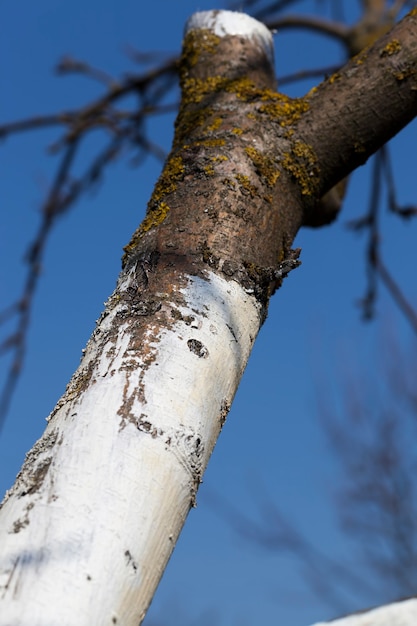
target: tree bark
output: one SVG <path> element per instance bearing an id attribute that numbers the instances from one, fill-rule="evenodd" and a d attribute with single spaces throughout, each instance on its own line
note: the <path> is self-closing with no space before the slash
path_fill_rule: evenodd
<path id="1" fill-rule="evenodd" d="M 263 25 L 242 14 L 215 11 L 196 15 L 188 22 L 180 67 L 182 98 L 172 150 L 149 203 L 146 217 L 125 249 L 122 272 L 67 390 L 50 416 L 45 434 L 32 449 L 0 512 L 1 555 L 0 560 L 0 626 L 29 626 L 112 624 L 135 625 L 142 620 L 177 539 L 226 416 L 259 329 L 266 315 L 269 299 L 290 269 L 297 265 L 297 251 L 291 251 L 291 244 L 302 223 L 314 212 L 321 195 L 364 160 L 417 113 L 415 11 L 386 38 L 303 99 L 291 99 L 275 91 L 271 35 Z"/>

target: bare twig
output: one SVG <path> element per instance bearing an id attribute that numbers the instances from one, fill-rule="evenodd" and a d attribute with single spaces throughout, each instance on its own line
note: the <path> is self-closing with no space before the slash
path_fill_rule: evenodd
<path id="1" fill-rule="evenodd" d="M 382 280 L 394 301 L 403 313 L 415 332 L 417 332 L 417 314 L 404 295 L 383 261 L 380 246 L 380 228 L 379 224 L 380 218 L 380 199 L 382 191 L 382 174 L 385 173 L 386 177 L 388 206 L 391 211 L 403 218 L 409 218 L 417 214 L 416 207 L 401 207 L 396 198 L 396 191 L 389 156 L 389 149 L 386 145 L 375 155 L 372 178 L 372 182 L 368 212 L 362 217 L 349 224 L 352 229 L 357 230 L 368 229 L 367 260 L 366 270 L 368 279 L 367 291 L 361 302 L 365 319 L 372 319 L 374 315 L 375 304 L 377 296 L 378 277 Z"/>
<path id="2" fill-rule="evenodd" d="M 139 65 L 160 64 L 163 59 L 168 59 L 166 58 L 172 55 L 168 55 L 166 52 L 152 51 L 142 51 L 137 49 L 130 45 L 126 45 L 124 48 L 125 54 L 129 58 L 135 63 Z"/>
<path id="3" fill-rule="evenodd" d="M 256 3 L 261 4 L 259 0 L 243 0 L 243 1 L 233 2 L 229 4 L 229 8 L 233 10 L 244 11 L 251 11 L 252 15 L 257 19 L 262 20 L 267 16 L 281 11 L 289 6 L 296 4 L 300 0 L 275 0 L 265 7 L 256 10 Z"/>
<path id="4" fill-rule="evenodd" d="M 280 31 L 286 29 L 305 29 L 334 38 L 344 43 L 351 29 L 345 24 L 313 16 L 293 15 L 287 15 L 277 19 L 271 19 L 265 20 L 266 25 L 272 30 L 276 30 Z"/>
<path id="5" fill-rule="evenodd" d="M 0 398 L 0 429 L 2 426 L 23 365 L 26 347 L 27 333 L 29 325 L 33 299 L 39 277 L 41 262 L 45 248 L 45 242 L 54 223 L 57 213 L 52 210 L 62 187 L 66 182 L 76 152 L 78 140 L 73 140 L 67 147 L 45 205 L 42 222 L 37 236 L 29 249 L 28 256 L 29 269 L 22 297 L 19 302 L 8 309 L 14 308 L 18 315 L 18 323 L 16 332 L 11 335 L 3 346 L 14 350 L 13 359 Z"/>
<path id="6" fill-rule="evenodd" d="M 49 115 L 37 116 L 30 118 L 7 123 L 0 126 L 0 138 L 4 138 L 8 135 L 15 134 L 19 132 L 23 132 L 40 128 L 45 128 L 51 126 L 59 126 L 73 124 L 74 116 L 74 112 L 61 112 L 63 113 Z"/>
<path id="7" fill-rule="evenodd" d="M 114 78 L 106 72 L 89 64 L 84 61 L 81 61 L 68 56 L 62 58 L 56 67 L 56 72 L 59 74 L 65 74 L 76 73 L 83 74 L 100 82 L 110 89 L 117 88 L 118 85 Z"/>
<path id="8" fill-rule="evenodd" d="M 28 331 L 34 295 L 37 287 L 41 264 L 48 238 L 58 218 L 72 207 L 82 194 L 101 178 L 105 169 L 121 152 L 125 146 L 136 151 L 136 158 L 152 154 L 161 161 L 165 156 L 164 151 L 147 137 L 143 125 L 144 117 L 170 112 L 175 105 L 159 104 L 172 87 L 176 78 L 176 59 L 171 58 L 158 67 L 150 69 L 138 76 L 131 76 L 117 82 L 104 73 L 83 62 L 67 59 L 60 65 L 61 71 L 76 71 L 105 83 L 108 89 L 103 95 L 80 109 L 57 114 L 41 116 L 0 125 L 0 137 L 24 131 L 62 125 L 65 129 L 61 138 L 54 143 L 49 150 L 61 155 L 55 178 L 41 211 L 41 221 L 37 233 L 26 254 L 27 276 L 21 297 L 0 313 L 0 324 L 16 320 L 16 328 L 10 332 L 0 344 L 0 353 L 12 353 L 12 362 L 0 396 L 0 430 L 3 423 L 24 362 Z M 92 159 L 82 175 L 74 176 L 72 171 L 75 157 L 88 134 L 99 128 L 111 136 L 106 146 Z M 129 95 L 135 95 L 139 105 L 129 110 L 119 109 L 119 102 Z"/>
<path id="9" fill-rule="evenodd" d="M 386 287 L 395 303 L 396 303 L 416 333 L 417 333 L 417 314 L 404 295 L 397 283 L 393 278 L 380 257 L 376 258 L 376 266 L 379 276 Z"/>
<path id="10" fill-rule="evenodd" d="M 267 494 L 260 498 L 261 490 L 257 484 L 256 495 L 259 521 L 253 519 L 237 509 L 228 501 L 211 491 L 205 491 L 205 495 L 214 511 L 232 527 L 240 535 L 251 542 L 271 552 L 280 553 L 289 552 L 296 557 L 302 568 L 302 574 L 308 587 L 310 588 L 336 612 L 345 612 L 351 609 L 347 599 L 351 593 L 362 593 L 375 594 L 376 590 L 370 581 L 355 573 L 354 569 L 329 556 L 322 550 L 314 545 L 297 527 L 294 521 L 289 522 L 278 507 L 271 501 L 271 496 Z"/>
<path id="11" fill-rule="evenodd" d="M 379 256 L 379 225 L 378 221 L 379 215 L 381 183 L 381 172 L 382 166 L 381 153 L 379 152 L 374 156 L 373 163 L 372 180 L 369 204 L 369 208 L 366 214 L 362 217 L 354 221 L 349 222 L 348 226 L 354 230 L 358 231 L 367 228 L 369 232 L 367 248 L 367 263 L 366 270 L 368 282 L 365 295 L 360 302 L 363 312 L 364 319 L 368 320 L 374 318 L 374 311 L 377 294 L 377 283 L 375 267 L 376 260 Z"/>
<path id="12" fill-rule="evenodd" d="M 398 202 L 395 181 L 389 149 L 387 148 L 382 150 L 382 162 L 384 169 L 386 185 L 387 185 L 388 207 L 391 211 L 401 217 L 408 219 L 417 215 L 417 205 L 400 205 Z"/>
<path id="13" fill-rule="evenodd" d="M 416 531 L 417 493 L 412 481 L 416 460 L 415 453 L 405 450 L 405 439 L 413 434 L 415 416 L 399 412 L 400 399 L 393 393 L 392 378 L 387 371 L 380 386 L 370 389 L 372 381 L 358 378 L 345 384 L 343 416 L 338 416 L 338 412 L 322 403 L 319 412 L 326 433 L 332 445 L 332 449 L 343 470 L 345 482 L 339 494 L 340 517 L 344 528 L 357 543 L 362 556 L 374 572 L 373 580 L 381 582 L 378 601 L 412 593 L 417 581 L 416 559 L 417 555 Z M 393 408 L 389 405 L 391 393 Z"/>

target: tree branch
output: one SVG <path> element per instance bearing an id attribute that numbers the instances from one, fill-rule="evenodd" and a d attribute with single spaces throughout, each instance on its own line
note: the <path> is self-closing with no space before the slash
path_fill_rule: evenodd
<path id="1" fill-rule="evenodd" d="M 376 258 L 376 269 L 381 279 L 395 302 L 403 313 L 415 332 L 417 333 L 417 313 L 408 301 L 396 282 L 393 278 L 380 257 Z"/>
<path id="2" fill-rule="evenodd" d="M 328 36 L 344 43 L 350 31 L 350 27 L 342 23 L 313 16 L 293 15 L 287 15 L 278 19 L 269 19 L 265 21 L 268 28 L 279 31 L 290 29 L 302 29 L 320 33 L 320 34 Z"/>
<path id="3" fill-rule="evenodd" d="M 172 80 L 176 77 L 177 59 L 170 59 L 158 67 L 148 70 L 140 75 L 124 79 L 117 83 L 99 71 L 84 63 L 67 59 L 60 67 L 66 71 L 77 71 L 105 82 L 109 88 L 105 94 L 80 109 L 61 113 L 35 117 L 0 125 L 0 138 L 20 132 L 55 126 L 65 126 L 65 133 L 49 149 L 54 152 L 63 151 L 54 181 L 41 209 L 41 223 L 26 255 L 28 267 L 26 279 L 22 294 L 18 301 L 8 307 L 0 318 L 0 325 L 14 318 L 17 326 L 0 344 L 2 354 L 12 353 L 12 360 L 6 380 L 0 392 L 0 431 L 23 366 L 31 311 L 39 277 L 39 269 L 47 242 L 58 217 L 65 213 L 89 187 L 100 179 L 107 165 L 112 162 L 126 144 L 140 154 L 152 154 L 160 160 L 164 160 L 165 154 L 157 145 L 145 136 L 142 123 L 145 116 L 161 114 L 174 109 L 173 105 L 157 105 L 172 86 Z M 72 172 L 75 155 L 79 152 L 82 141 L 90 132 L 102 128 L 112 135 L 106 146 L 93 158 L 81 175 L 74 177 Z M 115 104 L 130 93 L 139 96 L 140 106 L 132 111 L 116 109 Z"/>
<path id="4" fill-rule="evenodd" d="M 364 162 L 417 115 L 417 59 L 416 48 L 417 14 L 414 10 L 362 55 L 351 60 L 339 71 L 310 93 L 307 98 L 309 108 L 300 119 L 297 130 L 300 139 L 313 148 L 320 172 L 319 192 L 322 194 Z"/>

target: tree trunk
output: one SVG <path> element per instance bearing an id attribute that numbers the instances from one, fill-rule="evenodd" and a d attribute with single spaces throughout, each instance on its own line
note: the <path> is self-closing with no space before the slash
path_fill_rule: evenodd
<path id="1" fill-rule="evenodd" d="M 416 115 L 415 11 L 391 33 L 304 99 L 291 99 L 275 91 L 271 35 L 263 25 L 242 14 L 218 11 L 196 14 L 187 25 L 180 71 L 182 98 L 172 150 L 149 203 L 147 215 L 125 250 L 122 272 L 68 388 L 51 415 L 44 435 L 29 453 L 16 482 L 4 500 L 0 514 L 1 558 L 1 626 L 27 626 L 113 624 L 136 625 L 142 620 L 177 539 L 226 416 L 259 329 L 266 315 L 269 298 L 298 260 L 290 245 L 304 220 L 310 222 L 320 197 Z"/>

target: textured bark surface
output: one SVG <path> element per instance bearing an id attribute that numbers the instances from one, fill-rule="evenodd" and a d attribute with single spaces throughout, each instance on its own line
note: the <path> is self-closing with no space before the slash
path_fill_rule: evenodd
<path id="1" fill-rule="evenodd" d="M 299 122 L 298 129 L 299 137 L 314 149 L 320 171 L 320 193 L 326 192 L 331 186 L 363 163 L 377 150 L 412 120 L 417 115 L 417 13 L 414 9 L 388 33 L 345 65 L 341 70 L 311 92 L 308 97 L 309 109 Z"/>
<path id="2" fill-rule="evenodd" d="M 280 171 L 280 154 L 289 144 L 284 135 L 290 132 L 292 123 L 299 117 L 298 102 L 293 103 L 275 92 L 275 76 L 266 51 L 246 37 L 226 36 L 220 38 L 205 29 L 191 32 L 186 36 L 180 70 L 182 91 L 182 102 L 176 125 L 174 146 L 148 207 L 148 215 L 126 248 L 125 264 L 132 264 L 143 255 L 157 254 L 160 266 L 174 264 L 193 273 L 203 271 L 207 266 L 229 278 L 237 280 L 247 289 L 252 289 L 264 305 L 276 286 L 269 268 L 276 268 L 287 255 L 292 241 L 301 224 L 303 211 L 296 186 L 292 185 L 293 195 Z M 268 107 L 284 115 L 284 120 L 265 129 Z"/>
<path id="3" fill-rule="evenodd" d="M 296 233 L 303 223 L 327 223 L 328 217 L 315 215 L 318 200 L 337 183 L 363 163 L 387 141 L 412 120 L 417 113 L 417 15 L 414 9 L 393 30 L 348 63 L 345 67 L 301 99 L 292 99 L 275 91 L 275 80 L 267 51 L 247 38 L 232 36 L 218 37 L 208 30 L 190 31 L 185 40 L 181 66 L 182 102 L 176 126 L 174 147 L 148 208 L 148 216 L 127 247 L 126 259 L 142 250 L 185 257 L 194 266 L 202 260 L 216 270 L 239 281 L 256 278 L 265 302 L 276 286 L 268 278 L 267 268 L 275 268 L 286 257 Z"/>

